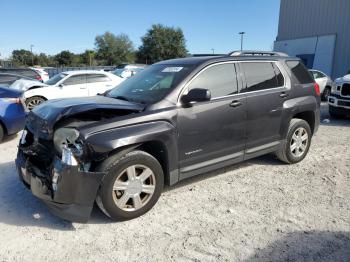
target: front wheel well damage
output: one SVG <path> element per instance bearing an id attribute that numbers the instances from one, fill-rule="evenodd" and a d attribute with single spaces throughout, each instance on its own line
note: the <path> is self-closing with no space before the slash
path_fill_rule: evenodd
<path id="1" fill-rule="evenodd" d="M 312 111 L 304 111 L 306 112 L 301 112 L 294 115 L 292 118 L 298 118 L 306 121 L 309 125 L 313 135 L 315 127 L 315 113 Z"/>
<path id="2" fill-rule="evenodd" d="M 116 150 L 109 152 L 101 162 L 108 158 L 109 158 L 113 155 L 119 154 L 120 156 L 121 157 L 130 152 L 134 150 L 140 150 L 145 152 L 153 156 L 160 164 L 163 170 L 165 182 L 169 184 L 169 171 L 168 156 L 167 152 L 166 147 L 162 142 L 158 141 L 147 141 L 147 142 L 131 145 L 125 146 Z M 97 164 L 93 166 L 98 166 L 98 162 Z"/>

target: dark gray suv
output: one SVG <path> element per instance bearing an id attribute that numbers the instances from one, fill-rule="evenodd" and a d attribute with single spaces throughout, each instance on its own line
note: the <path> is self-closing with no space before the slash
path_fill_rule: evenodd
<path id="1" fill-rule="evenodd" d="M 279 159 L 289 164 L 300 162 L 308 152 L 312 137 L 318 129 L 320 113 L 320 95 L 319 88 L 309 73 L 299 60 L 280 53 L 262 52 L 235 52 L 224 56 L 196 57 L 164 61 L 153 65 L 101 96 L 75 99 L 52 100 L 37 107 L 28 115 L 25 129 L 20 143 L 16 162 L 21 180 L 29 187 L 34 195 L 43 200 L 54 213 L 67 220 L 87 222 L 95 201 L 105 214 L 115 220 L 131 219 L 139 216 L 150 210 L 157 201 L 165 184 L 173 185 L 183 179 L 269 153 L 275 153 Z"/>

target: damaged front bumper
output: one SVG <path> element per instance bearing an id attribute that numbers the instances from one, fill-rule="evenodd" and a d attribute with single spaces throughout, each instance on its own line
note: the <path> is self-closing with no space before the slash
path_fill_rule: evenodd
<path id="1" fill-rule="evenodd" d="M 17 170 L 20 178 L 24 183 L 32 191 L 33 195 L 42 200 L 49 208 L 52 213 L 66 220 L 83 223 L 87 222 L 90 216 L 96 196 L 104 174 L 99 172 L 87 172 L 79 170 L 79 166 L 72 166 L 64 164 L 58 157 L 55 157 L 49 173 L 44 173 L 37 167 L 31 163 L 30 158 L 19 149 L 16 161 Z"/>

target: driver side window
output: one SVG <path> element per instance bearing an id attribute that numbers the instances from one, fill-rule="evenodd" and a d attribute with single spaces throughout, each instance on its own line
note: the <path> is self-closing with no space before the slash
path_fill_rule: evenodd
<path id="1" fill-rule="evenodd" d="M 236 71 L 234 63 L 228 63 L 215 65 L 209 67 L 203 71 L 189 84 L 188 89 L 189 90 L 197 88 L 205 89 L 210 90 L 211 94 L 211 98 L 221 97 L 230 95 L 238 93 L 237 82 Z"/>

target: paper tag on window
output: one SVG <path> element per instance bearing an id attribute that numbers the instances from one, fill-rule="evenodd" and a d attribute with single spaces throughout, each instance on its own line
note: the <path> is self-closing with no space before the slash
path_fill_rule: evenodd
<path id="1" fill-rule="evenodd" d="M 166 68 L 161 71 L 164 72 L 178 72 L 182 70 L 184 68 L 182 67 L 166 67 Z"/>

